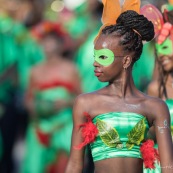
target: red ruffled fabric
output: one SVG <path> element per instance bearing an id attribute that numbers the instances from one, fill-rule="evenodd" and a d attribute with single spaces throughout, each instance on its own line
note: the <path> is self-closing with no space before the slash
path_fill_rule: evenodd
<path id="1" fill-rule="evenodd" d="M 74 146 L 75 149 L 81 149 L 88 144 L 89 144 L 95 141 L 95 139 L 98 134 L 98 130 L 95 124 L 92 123 L 92 120 L 89 114 L 85 112 L 84 113 L 84 114 L 87 120 L 87 122 L 80 125 L 79 128 L 83 127 L 82 128 L 82 136 L 84 140 L 82 143 L 77 146 Z"/>
<path id="2" fill-rule="evenodd" d="M 46 147 L 48 147 L 50 142 L 50 134 L 48 133 L 42 132 L 38 127 L 36 130 L 36 134 L 37 138 L 42 145 Z"/>
<path id="3" fill-rule="evenodd" d="M 51 81 L 46 83 L 41 83 L 37 84 L 37 86 L 36 87 L 40 90 L 45 90 L 56 87 L 61 86 L 66 88 L 69 92 L 73 92 L 75 89 L 73 85 L 73 84 L 63 81 L 57 81 L 59 80 L 55 81 Z"/>
<path id="4" fill-rule="evenodd" d="M 159 157 L 158 150 L 154 148 L 154 141 L 152 140 L 148 140 L 142 144 L 140 148 L 140 149 L 142 156 L 145 168 L 154 169 L 155 167 L 155 161 L 160 161 Z"/>

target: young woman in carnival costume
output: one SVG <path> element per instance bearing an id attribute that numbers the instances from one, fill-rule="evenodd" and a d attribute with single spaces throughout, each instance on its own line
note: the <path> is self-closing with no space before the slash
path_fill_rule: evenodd
<path id="1" fill-rule="evenodd" d="M 159 30 L 160 31 L 158 36 L 156 39 L 156 58 L 157 56 L 156 63 L 156 68 L 157 74 L 155 78 L 150 84 L 148 87 L 148 94 L 152 96 L 158 97 L 165 101 L 168 107 L 171 117 L 171 126 L 170 126 L 172 138 L 173 138 L 173 10 L 169 11 L 165 10 L 162 18 L 160 18 L 162 22 L 163 21 Z M 157 163 L 155 167 L 158 167 Z"/>
<path id="2" fill-rule="evenodd" d="M 95 173 L 143 173 L 143 163 L 146 168 L 155 169 L 154 163 L 156 159 L 160 160 L 163 173 L 171 173 L 170 165 L 173 166 L 173 153 L 171 133 L 169 128 L 170 120 L 170 115 L 166 105 L 162 100 L 148 96 L 137 90 L 133 82 L 132 73 L 133 64 L 140 58 L 143 46 L 142 41 L 150 41 L 154 36 L 154 28 L 152 23 L 144 16 L 139 14 L 140 1 L 134 0 L 132 1 L 126 0 L 121 8 L 118 0 L 103 0 L 104 8 L 102 20 L 104 24 L 99 33 L 95 41 L 94 52 L 94 60 L 95 74 L 100 81 L 105 82 L 109 82 L 109 85 L 97 91 L 78 96 L 75 102 L 73 112 L 73 120 L 74 122 L 72 138 L 71 152 L 68 164 L 65 173 L 81 173 L 83 168 L 83 160 L 85 145 L 90 144 L 95 167 Z M 154 127 L 159 148 L 159 157 L 157 152 L 154 148 L 154 142 L 151 140 L 147 140 L 147 133 L 152 125 Z"/>
<path id="3" fill-rule="evenodd" d="M 30 80 L 30 84 L 28 88 L 26 100 L 26 105 L 30 111 L 31 117 L 31 121 L 28 130 L 26 141 L 26 152 L 27 150 L 23 171 L 24 173 L 28 172 L 33 173 L 55 173 L 64 172 L 65 165 L 67 161 L 70 149 L 70 142 L 72 127 L 72 115 L 71 109 L 72 105 L 73 97 L 80 93 L 81 93 L 80 86 L 80 81 L 77 70 L 73 63 L 69 60 L 65 58 L 64 54 L 68 47 L 69 40 L 66 33 L 61 28 L 58 24 L 50 22 L 44 22 L 33 30 L 33 34 L 37 34 L 39 36 L 45 52 L 46 60 L 42 63 L 34 67 L 31 71 Z"/>
<path id="4" fill-rule="evenodd" d="M 169 109 L 171 117 L 171 128 L 172 138 L 173 136 L 173 10 L 169 11 L 165 10 L 164 13 L 164 23 L 163 23 L 158 36 L 156 40 L 156 52 L 158 69 L 156 69 L 158 72 L 158 76 L 155 80 L 151 82 L 148 88 L 148 93 L 149 95 L 158 97 L 164 100 L 165 100 L 166 103 Z"/>

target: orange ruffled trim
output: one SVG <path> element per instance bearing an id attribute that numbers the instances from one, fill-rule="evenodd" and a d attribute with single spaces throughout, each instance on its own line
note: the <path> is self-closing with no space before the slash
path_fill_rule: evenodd
<path id="1" fill-rule="evenodd" d="M 173 0 L 168 0 L 168 1 L 172 6 L 173 4 Z"/>

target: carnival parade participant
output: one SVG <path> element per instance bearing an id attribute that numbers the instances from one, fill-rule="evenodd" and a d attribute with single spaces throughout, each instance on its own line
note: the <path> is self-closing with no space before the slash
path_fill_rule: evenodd
<path id="1" fill-rule="evenodd" d="M 71 151 L 67 167 L 65 173 L 81 173 L 83 168 L 83 161 L 85 146 L 89 143 L 91 149 L 95 167 L 95 173 L 143 173 L 143 163 L 146 168 L 153 169 L 155 168 L 154 164 L 156 160 L 160 160 L 162 173 L 171 173 L 173 164 L 173 151 L 171 134 L 169 126 L 170 122 L 170 116 L 169 111 L 165 103 L 160 99 L 148 96 L 136 89 L 132 76 L 132 69 L 134 64 L 140 57 L 143 45 L 142 41 L 151 41 L 154 37 L 154 26 L 147 18 L 139 14 L 140 1 L 132 1 L 126 0 L 121 8 L 119 1 L 111 0 L 103 0 L 104 8 L 102 20 L 104 24 L 95 40 L 94 49 L 94 59 L 95 75 L 99 81 L 109 83 L 106 87 L 91 93 L 83 94 L 77 97 L 74 105 L 73 114 L 73 129 Z M 147 140 L 147 133 L 151 127 L 154 127 L 158 144 L 159 156 L 154 147 L 154 143 L 151 139 Z M 117 13 L 115 15 L 115 8 Z"/>
<path id="2" fill-rule="evenodd" d="M 169 109 L 169 110 L 171 117 L 171 126 L 170 126 L 172 138 L 173 138 L 173 87 L 172 83 L 173 79 L 173 35 L 172 31 L 173 25 L 172 27 L 171 21 L 173 21 L 173 18 L 171 17 L 173 13 L 173 11 L 167 12 L 169 11 L 165 11 L 164 14 L 165 21 L 162 25 L 161 29 L 157 38 L 156 39 L 156 75 L 153 80 L 149 85 L 147 91 L 149 95 L 156 97 L 158 97 L 165 101 Z M 145 173 L 149 172 L 150 173 L 161 172 L 160 166 L 156 162 L 157 171 L 145 170 Z M 155 129 L 151 129 L 150 132 L 150 136 L 154 137 L 155 139 L 155 135 L 153 135 L 153 130 Z M 155 146 L 157 149 L 157 144 Z"/>
<path id="3" fill-rule="evenodd" d="M 27 151 L 24 164 L 23 172 L 43 173 L 44 172 L 48 173 L 51 172 L 64 172 L 64 168 L 66 164 L 68 158 L 70 147 L 70 140 L 72 128 L 72 124 L 71 107 L 73 101 L 73 97 L 81 92 L 80 87 L 80 80 L 75 65 L 70 60 L 65 58 L 66 53 L 67 49 L 67 40 L 64 38 L 66 37 L 64 32 L 59 25 L 55 24 L 51 22 L 45 22 L 39 26 L 37 31 L 41 31 L 40 37 L 46 56 L 46 60 L 42 63 L 34 67 L 31 72 L 30 80 L 30 84 L 28 88 L 27 96 L 26 100 L 26 104 L 29 110 L 30 110 L 31 120 L 28 130 L 26 141 Z M 38 30 L 40 26 L 42 29 Z"/>
<path id="4" fill-rule="evenodd" d="M 28 115 L 24 106 L 23 102 L 27 84 L 28 82 L 28 73 L 30 68 L 38 63 L 43 60 L 42 51 L 39 45 L 31 35 L 29 29 L 23 24 L 23 20 L 27 15 L 26 11 L 29 12 L 29 10 L 27 7 L 21 8 L 26 1 L 15 0 L 8 1 L 0 0 L 0 65 L 0 139 L 0 153 L 2 154 L 0 160 L 0 172 L 3 173 L 19 172 L 20 162 L 22 158 L 22 147 L 20 147 L 20 152 L 17 151 L 17 147 L 19 143 L 21 144 L 24 138 L 27 124 L 28 120 Z"/>
<path id="5" fill-rule="evenodd" d="M 158 68 L 156 69 L 158 72 L 158 77 L 152 81 L 148 87 L 148 94 L 152 96 L 158 97 L 165 101 L 169 109 L 171 117 L 171 124 L 172 138 L 173 136 L 173 26 L 171 22 L 172 21 L 173 23 L 173 19 L 172 17 L 173 11 L 168 11 L 170 12 L 165 12 L 165 17 L 167 21 L 165 19 L 165 22 L 162 27 L 160 34 L 156 40 L 156 48 L 157 62 Z"/>

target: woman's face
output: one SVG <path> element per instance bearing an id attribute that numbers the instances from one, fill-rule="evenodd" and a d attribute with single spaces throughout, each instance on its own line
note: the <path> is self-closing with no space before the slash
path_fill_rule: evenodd
<path id="1" fill-rule="evenodd" d="M 46 57 L 48 58 L 53 55 L 57 55 L 61 52 L 62 48 L 62 46 L 54 39 L 56 38 L 48 37 L 50 36 L 46 37 L 42 40 L 42 44 Z"/>
<path id="2" fill-rule="evenodd" d="M 164 70 L 164 71 L 169 72 L 173 70 L 173 41 L 169 38 L 168 38 L 161 44 L 156 44 L 156 50 L 158 58 L 159 63 L 161 64 Z"/>
<path id="3" fill-rule="evenodd" d="M 102 35 L 97 39 L 97 40 L 94 47 L 94 64 L 93 64 L 95 68 L 94 73 L 95 71 L 95 76 L 97 76 L 100 81 L 105 82 L 112 82 L 120 77 L 123 70 L 123 54 L 122 47 L 118 45 L 120 37 L 114 38 L 114 39 L 108 36 Z"/>

